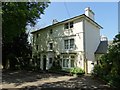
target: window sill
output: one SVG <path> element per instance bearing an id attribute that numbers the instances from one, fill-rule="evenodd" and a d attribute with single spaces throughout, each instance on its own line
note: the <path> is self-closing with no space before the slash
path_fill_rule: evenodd
<path id="1" fill-rule="evenodd" d="M 46 50 L 49 51 L 55 51 L 53 50 Z"/>
<path id="2" fill-rule="evenodd" d="M 74 48 L 72 49 L 64 49 L 67 51 L 71 51 L 76 50 Z"/>

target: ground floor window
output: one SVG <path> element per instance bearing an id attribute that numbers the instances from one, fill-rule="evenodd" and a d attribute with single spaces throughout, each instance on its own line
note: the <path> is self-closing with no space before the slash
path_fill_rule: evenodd
<path id="1" fill-rule="evenodd" d="M 68 67 L 69 59 L 63 59 L 63 67 Z"/>
<path id="2" fill-rule="evenodd" d="M 71 67 L 74 67 L 74 60 L 71 60 Z"/>
<path id="3" fill-rule="evenodd" d="M 52 58 L 49 58 L 49 64 L 52 64 L 53 60 Z"/>
<path id="4" fill-rule="evenodd" d="M 75 67 L 75 56 L 71 55 L 63 55 L 62 63 L 63 65 L 61 66 L 68 68 Z"/>

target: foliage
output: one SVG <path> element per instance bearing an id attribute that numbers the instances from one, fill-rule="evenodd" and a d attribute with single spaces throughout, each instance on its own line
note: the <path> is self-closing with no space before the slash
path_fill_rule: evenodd
<path id="1" fill-rule="evenodd" d="M 73 68 L 71 68 L 70 71 L 71 74 L 84 74 L 86 72 L 82 69 L 77 67 Z"/>
<path id="2" fill-rule="evenodd" d="M 120 82 L 120 34 L 116 35 L 113 41 L 112 45 L 109 46 L 109 48 L 108 53 L 102 56 L 99 60 L 99 64 L 97 66 L 96 64 L 93 71 L 93 75 L 96 75 L 102 78 L 107 81 L 110 85 L 113 85 L 119 88 L 120 88 L 119 84 Z"/>
<path id="3" fill-rule="evenodd" d="M 29 65 L 28 63 L 30 60 L 31 59 L 26 59 L 30 57 L 31 55 L 31 49 L 30 45 L 27 40 L 27 38 L 25 34 L 26 30 L 26 26 L 29 25 L 34 26 L 36 23 L 37 19 L 40 19 L 40 15 L 45 13 L 44 12 L 45 8 L 48 7 L 49 2 L 2 2 L 2 34 L 2 48 L 3 54 L 2 54 L 3 59 L 2 60 L 3 64 L 3 68 L 6 68 L 7 64 L 10 63 L 10 67 L 13 68 L 17 67 L 19 68 L 23 66 L 23 67 Z"/>
<path id="4" fill-rule="evenodd" d="M 37 19 L 40 19 L 40 15 L 45 13 L 44 12 L 44 11 L 47 6 L 48 8 L 48 2 L 2 2 L 2 24 L 3 40 L 4 42 L 8 42 L 12 40 L 15 36 L 18 36 L 21 32 L 25 32 L 26 28 L 26 26 L 30 24 L 32 26 L 34 26 L 36 22 Z"/>
<path id="5" fill-rule="evenodd" d="M 52 67 L 48 70 L 57 71 L 61 71 L 62 69 L 62 67 L 60 65 L 60 61 L 58 60 L 54 60 L 56 61 L 53 61 Z"/>
<path id="6" fill-rule="evenodd" d="M 39 53 L 35 53 L 33 56 L 32 61 L 32 70 L 37 70 L 35 71 L 41 70 L 40 67 L 40 57 Z"/>
<path id="7" fill-rule="evenodd" d="M 14 43 L 11 42 L 10 44 L 10 42 L 4 45 L 6 46 L 3 48 L 4 53 L 3 51 L 3 59 L 6 59 L 9 59 L 10 64 L 10 68 L 13 69 L 25 69 L 25 66 L 26 68 L 29 64 L 31 57 L 31 53 L 32 55 L 31 50 L 31 45 L 29 43 L 27 39 L 28 35 L 25 33 L 21 33 L 18 37 L 14 38 L 13 41 Z M 3 64 L 7 63 L 5 62 L 4 61 L 4 60 L 3 61 Z M 5 50 L 6 49 L 8 50 Z"/>

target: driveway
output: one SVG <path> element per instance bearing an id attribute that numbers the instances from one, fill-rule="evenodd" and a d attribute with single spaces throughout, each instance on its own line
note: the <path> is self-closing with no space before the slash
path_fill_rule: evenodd
<path id="1" fill-rule="evenodd" d="M 7 72 L 3 72 L 2 77 L 2 88 L 23 88 L 29 90 L 29 89 L 34 90 L 38 90 L 42 88 L 42 90 L 43 90 L 43 88 L 47 90 L 46 88 L 71 88 L 83 90 L 99 90 L 97 89 L 102 90 L 109 90 L 113 88 L 111 88 L 102 81 L 96 78 L 94 78 L 90 75 L 86 75 L 79 77 L 74 76 L 64 75 L 49 73 L 45 73 L 29 71 L 5 71 Z"/>

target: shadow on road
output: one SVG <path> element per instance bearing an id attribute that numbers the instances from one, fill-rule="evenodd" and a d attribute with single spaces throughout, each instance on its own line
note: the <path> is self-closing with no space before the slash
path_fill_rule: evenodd
<path id="1" fill-rule="evenodd" d="M 58 81 L 46 82 L 42 84 L 38 84 L 37 86 L 32 85 L 30 86 L 25 86 L 18 90 L 114 90 L 114 89 L 108 86 L 105 82 L 101 81 L 97 78 L 93 78 L 92 76 L 88 75 L 83 75 L 85 76 L 71 78 L 67 80 L 67 79 L 62 81 Z M 56 78 L 54 79 L 59 79 L 57 78 L 63 75 L 51 73 L 36 72 L 30 71 L 5 71 L 4 73 L 3 71 L 2 78 L 2 82 L 3 84 L 8 83 L 8 84 L 13 83 L 15 83 L 16 86 L 20 85 L 26 82 L 26 83 L 29 82 L 33 82 L 43 79 L 45 80 L 51 77 Z M 5 89 L 8 90 L 16 90 L 18 89 Z M 69 77 L 71 77 L 70 75 Z"/>
<path id="2" fill-rule="evenodd" d="M 34 82 L 41 79 L 46 79 L 52 77 L 56 78 L 62 75 L 54 74 L 55 75 L 48 73 L 42 72 L 28 71 L 23 70 L 21 71 L 3 71 L 2 74 L 2 83 L 5 84 L 15 83 L 16 86 L 20 85 L 24 83 L 30 82 Z"/>

